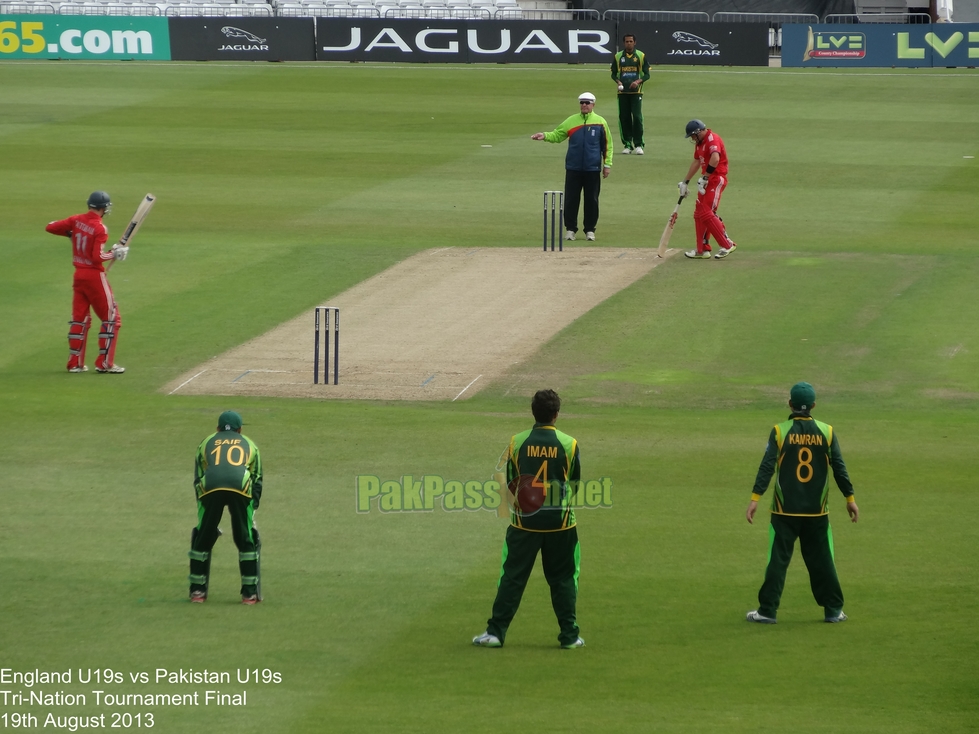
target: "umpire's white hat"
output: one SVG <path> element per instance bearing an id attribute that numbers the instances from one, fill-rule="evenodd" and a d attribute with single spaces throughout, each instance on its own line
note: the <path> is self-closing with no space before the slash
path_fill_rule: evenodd
<path id="1" fill-rule="evenodd" d="M 593 103 L 597 100 L 594 94 L 590 92 L 584 92 L 579 95 L 579 102 L 589 102 Z"/>

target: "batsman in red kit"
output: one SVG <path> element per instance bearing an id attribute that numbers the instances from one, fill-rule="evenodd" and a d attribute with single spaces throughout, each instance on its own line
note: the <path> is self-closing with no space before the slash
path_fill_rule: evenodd
<path id="1" fill-rule="evenodd" d="M 69 351 L 68 371 L 72 373 L 86 372 L 85 353 L 92 309 L 101 321 L 101 330 L 99 334 L 99 355 L 95 362 L 96 372 L 104 374 L 119 374 L 125 371 L 123 367 L 114 364 L 116 341 L 121 324 L 121 317 L 105 273 L 116 260 L 125 260 L 129 247 L 116 244 L 108 251 L 102 251 L 109 234 L 102 220 L 112 207 L 109 194 L 103 191 L 95 191 L 88 198 L 88 212 L 47 224 L 46 231 L 52 234 L 69 237 L 71 241 L 74 267 L 72 316 L 68 335 Z"/>
<path id="2" fill-rule="evenodd" d="M 684 180 L 678 184 L 681 198 L 687 197 L 690 180 L 699 168 L 703 174 L 697 182 L 698 196 L 694 213 L 697 247 L 693 250 L 684 252 L 687 258 L 710 259 L 712 253 L 709 242 L 711 236 L 719 244 L 719 250 L 714 257 L 719 260 L 732 253 L 738 246 L 728 237 L 723 223 L 716 213 L 723 190 L 727 184 L 728 160 L 723 142 L 719 135 L 708 129 L 702 121 L 695 119 L 686 124 L 686 135 L 695 145 L 694 159 Z"/>

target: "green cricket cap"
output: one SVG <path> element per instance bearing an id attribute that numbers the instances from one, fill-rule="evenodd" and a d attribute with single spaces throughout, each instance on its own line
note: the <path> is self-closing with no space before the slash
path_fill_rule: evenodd
<path id="1" fill-rule="evenodd" d="M 231 411 L 225 411 L 219 416 L 218 423 L 218 430 L 232 430 L 236 431 L 240 430 L 243 424 L 241 416 L 237 412 Z"/>
<path id="2" fill-rule="evenodd" d="M 791 388 L 790 395 L 790 400 L 794 408 L 802 410 L 806 410 L 812 407 L 815 401 L 816 395 L 813 386 L 807 382 L 798 382 Z"/>

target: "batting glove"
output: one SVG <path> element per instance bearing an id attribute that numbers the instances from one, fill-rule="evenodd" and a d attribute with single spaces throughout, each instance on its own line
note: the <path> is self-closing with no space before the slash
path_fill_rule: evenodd
<path id="1" fill-rule="evenodd" d="M 685 180 L 678 183 L 678 187 L 681 198 L 686 198 L 689 192 L 688 183 L 690 182 Z"/>
<path id="2" fill-rule="evenodd" d="M 700 194 L 705 194 L 706 190 L 709 180 L 708 176 L 704 175 L 699 178 L 697 182 L 698 190 Z"/>
<path id="3" fill-rule="evenodd" d="M 129 250 L 129 246 L 124 246 L 117 243 L 112 246 L 111 251 L 113 255 L 115 260 L 121 261 L 126 259 L 128 255 Z"/>

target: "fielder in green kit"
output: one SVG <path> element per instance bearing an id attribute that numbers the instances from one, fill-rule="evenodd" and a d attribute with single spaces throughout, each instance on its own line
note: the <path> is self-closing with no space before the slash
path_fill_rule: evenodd
<path id="1" fill-rule="evenodd" d="M 772 501 L 769 560 L 763 584 L 759 592 L 759 608 L 747 613 L 747 621 L 774 624 L 796 538 L 800 541 L 801 552 L 809 573 L 812 592 L 817 603 L 824 608 L 824 621 L 832 623 L 845 621 L 847 617 L 843 612 L 844 599 L 835 566 L 832 532 L 828 516 L 829 470 L 846 500 L 846 509 L 853 523 L 858 522 L 859 510 L 854 498 L 854 492 L 833 427 L 812 418 L 810 412 L 815 405 L 815 390 L 808 382 L 799 382 L 791 388 L 789 404 L 792 412 L 787 421 L 774 426 L 756 478 L 752 496 L 746 514 L 747 522 L 752 523 L 758 504 L 774 473 L 776 478 Z"/>
<path id="2" fill-rule="evenodd" d="M 259 507 L 263 485 L 262 465 L 258 447 L 247 437 L 241 434 L 242 418 L 235 411 L 225 411 L 219 416 L 217 431 L 206 438 L 198 447 L 195 460 L 194 486 L 198 505 L 198 525 L 193 529 L 190 556 L 190 601 L 203 603 L 207 597 L 212 549 L 220 534 L 218 527 L 225 507 L 229 509 L 234 541 L 238 550 L 242 603 L 251 605 L 261 601 L 260 566 L 261 542 L 253 522 L 254 511 Z"/>
<path id="3" fill-rule="evenodd" d="M 648 60 L 643 52 L 635 48 L 636 42 L 635 36 L 630 33 L 623 36 L 623 49 L 614 55 L 611 64 L 611 76 L 617 85 L 618 97 L 620 137 L 624 147 L 622 153 L 626 155 L 633 154 L 644 155 L 644 123 L 642 111 L 642 84 L 650 79 L 650 72 Z"/>
<path id="4" fill-rule="evenodd" d="M 550 587 L 552 605 L 560 626 L 559 643 L 563 648 L 571 649 L 584 646 L 576 620 L 576 607 L 580 554 L 572 500 L 580 478 L 579 446 L 574 438 L 557 430 L 555 425 L 561 405 L 560 397 L 552 390 L 540 390 L 534 395 L 531 408 L 536 422 L 533 428 L 513 436 L 507 450 L 507 483 L 512 496 L 511 523 L 507 531 L 502 555 L 503 559 L 496 597 L 486 631 L 473 639 L 474 646 L 501 647 L 505 641 L 507 630 L 518 609 L 523 593 L 539 552 L 545 577 Z"/>

